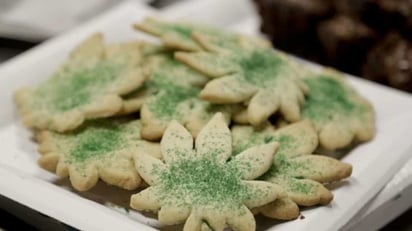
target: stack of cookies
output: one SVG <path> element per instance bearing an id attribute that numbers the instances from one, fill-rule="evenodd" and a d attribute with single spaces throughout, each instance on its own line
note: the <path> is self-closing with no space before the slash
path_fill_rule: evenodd
<path id="1" fill-rule="evenodd" d="M 206 26 L 183 23 L 171 23 L 148 18 L 134 27 L 161 39 L 161 45 L 142 41 L 105 45 L 101 34 L 93 35 L 78 46 L 50 78 L 36 87 L 20 89 L 15 93 L 15 101 L 23 123 L 35 133 L 41 155 L 38 162 L 40 166 L 62 177 L 69 177 L 74 189 L 81 191 L 89 190 L 100 180 L 124 189 L 132 190 L 141 187 L 141 192 L 131 195 L 130 206 L 135 210 L 156 212 L 159 222 L 165 225 L 184 224 L 183 230 L 223 230 L 226 226 L 236 230 L 254 230 L 256 226 L 254 215 L 259 214 L 279 220 L 290 220 L 299 216 L 299 207 L 329 204 L 334 197 L 326 184 L 350 177 L 352 166 L 325 155 L 314 154 L 318 149 L 332 151 L 370 140 L 374 133 L 374 114 L 371 105 L 354 90 L 339 73 L 329 70 L 320 72 L 307 69 L 300 63 L 273 49 L 266 40 L 233 33 Z"/>

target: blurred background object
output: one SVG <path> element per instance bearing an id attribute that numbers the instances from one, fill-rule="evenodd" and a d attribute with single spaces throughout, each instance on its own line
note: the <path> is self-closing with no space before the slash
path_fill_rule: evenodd
<path id="1" fill-rule="evenodd" d="M 112 8 L 116 5 L 127 0 L 90 0 L 84 1 L 60 0 L 0 0 L 0 63 L 28 49 L 49 38 L 53 37 L 78 25 Z M 146 3 L 158 8 L 165 7 L 180 0 L 128 0 L 142 3 Z"/>
<path id="2" fill-rule="evenodd" d="M 71 0 L 61 0 L 57 1 L 53 0 L 0 0 L 0 36 L 10 38 L 33 42 L 38 42 L 56 35 L 73 27 L 95 16 L 99 13 L 116 5 L 122 1 L 110 0 L 93 0 L 83 1 L 79 4 Z"/>
<path id="3" fill-rule="evenodd" d="M 278 48 L 324 65 L 332 66 L 343 71 L 400 89 L 412 92 L 412 0 L 308 0 L 304 1 L 298 0 L 255 0 L 258 9 L 262 19 L 261 31 L 270 37 L 274 46 Z"/>
<path id="4" fill-rule="evenodd" d="M 61 0 L 57 1 L 53 0 L 0 0 L 0 62 L 4 61 L 36 45 L 41 42 L 62 32 L 72 28 L 81 23 L 112 7 L 122 1 L 110 0 L 90 0 L 81 2 L 81 4 L 73 4 L 76 2 L 69 0 Z"/>

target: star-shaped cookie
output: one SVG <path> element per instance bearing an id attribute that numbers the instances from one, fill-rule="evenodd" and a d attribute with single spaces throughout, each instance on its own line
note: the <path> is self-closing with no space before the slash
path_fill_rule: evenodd
<path id="1" fill-rule="evenodd" d="M 238 153 L 250 147 L 275 141 L 279 143 L 279 147 L 275 156 L 270 170 L 260 179 L 274 183 L 286 190 L 288 197 L 281 199 L 263 207 L 258 210 L 267 216 L 279 219 L 291 219 L 296 218 L 299 214 L 298 205 L 303 206 L 311 206 L 319 204 L 328 204 L 333 198 L 332 193 L 322 184 L 340 180 L 350 176 L 352 169 L 350 165 L 329 157 L 312 154 L 318 144 L 318 139 L 316 131 L 308 121 L 295 123 L 280 129 L 276 130 L 269 124 L 260 129 L 249 126 L 234 126 L 232 129 L 234 153 Z"/>
<path id="2" fill-rule="evenodd" d="M 141 47 L 142 63 L 145 73 L 148 77 L 141 87 L 123 97 L 124 101 L 122 111 L 121 109 L 120 114 L 128 114 L 139 111 L 147 98 L 156 94 L 159 90 L 160 86 L 157 81 L 161 78 L 166 81 L 170 81 L 176 84 L 188 87 L 202 87 L 208 81 L 207 77 L 173 59 L 173 51 L 161 46 L 149 43 L 142 43 Z"/>
<path id="3" fill-rule="evenodd" d="M 15 97 L 19 112 L 22 117 L 24 124 L 31 128 L 52 130 L 62 132 L 74 129 L 79 126 L 87 119 L 106 117 L 116 114 L 121 109 L 123 101 L 120 96 L 128 93 L 141 86 L 145 79 L 139 67 L 139 42 L 134 42 L 104 46 L 102 34 L 95 34 L 79 45 L 70 55 L 69 59 L 47 80 L 35 88 L 24 88 L 17 91 Z"/>
<path id="4" fill-rule="evenodd" d="M 40 132 L 37 137 L 39 144 L 38 150 L 42 155 L 39 160 L 39 165 L 48 170 L 55 172 L 62 177 L 69 177 L 74 188 L 80 191 L 88 190 L 96 184 L 99 178 L 109 184 L 117 186 L 126 189 L 134 189 L 139 186 L 141 179 L 134 167 L 134 157 L 140 153 L 146 153 L 154 156 L 153 158 L 161 158 L 159 144 L 146 141 L 141 139 L 140 134 L 141 122 L 136 120 L 117 118 L 90 120 L 75 130 L 63 134 L 49 131 Z"/>
<path id="5" fill-rule="evenodd" d="M 199 230 L 205 224 L 213 230 L 222 230 L 226 227 L 230 227 L 236 230 L 255 230 L 255 219 L 249 209 L 267 204 L 284 195 L 281 189 L 272 183 L 254 180 L 268 170 L 272 162 L 277 143 L 272 142 L 251 148 L 228 160 L 232 153 L 231 140 L 231 134 L 222 115 L 218 112 L 202 130 L 194 142 L 189 132 L 181 125 L 173 121 L 168 127 L 161 141 L 161 148 L 164 161 L 142 154 L 138 155 L 136 166 L 137 170 L 150 187 L 131 197 L 131 207 L 140 210 L 158 211 L 158 218 L 161 223 L 170 225 L 185 222 L 184 231 Z"/>
<path id="6" fill-rule="evenodd" d="M 303 105 L 302 110 L 302 119 L 310 120 L 312 122 L 319 134 L 320 145 L 325 149 L 332 150 L 348 146 L 352 141 L 363 142 L 372 139 L 374 134 L 374 112 L 370 103 L 356 92 L 343 78 L 339 73 L 329 70 L 322 73 L 308 75 L 304 80 L 306 84 L 310 89 L 310 93 Z"/>
<path id="7" fill-rule="evenodd" d="M 247 113 L 249 122 L 256 126 L 267 120 L 270 116 L 278 111 L 289 121 L 294 122 L 300 120 L 300 106 L 304 101 L 304 96 L 307 92 L 307 88 L 303 81 L 299 78 L 299 72 L 296 65 L 283 54 L 263 46 L 253 45 L 256 43 L 248 43 L 246 40 L 242 42 L 226 44 L 219 49 L 216 48 L 212 51 L 188 52 L 175 52 L 175 58 L 184 63 L 214 79 L 207 84 L 200 93 L 200 97 L 205 100 L 215 103 L 223 104 L 238 103 L 244 103 L 248 105 Z M 209 40 L 199 35 L 194 38 L 204 38 L 197 41 L 204 43 L 206 48 Z"/>

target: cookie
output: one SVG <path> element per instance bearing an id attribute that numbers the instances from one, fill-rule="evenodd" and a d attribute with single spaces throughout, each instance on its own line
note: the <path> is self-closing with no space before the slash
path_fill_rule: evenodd
<path id="1" fill-rule="evenodd" d="M 79 45 L 70 55 L 69 59 L 47 80 L 34 88 L 26 88 L 18 90 L 15 94 L 15 101 L 24 124 L 29 127 L 41 130 L 46 129 L 61 132 L 75 129 L 87 119 L 106 117 L 114 115 L 121 109 L 123 101 L 120 96 L 128 93 L 141 86 L 145 79 L 139 67 L 139 42 L 134 42 L 104 46 L 102 34 L 95 34 Z"/>
<path id="2" fill-rule="evenodd" d="M 340 74 L 331 70 L 327 70 L 322 73 L 309 75 L 304 80 L 310 90 L 310 92 L 302 108 L 302 119 L 310 120 L 312 122 L 319 134 L 320 145 L 327 150 L 333 150 L 348 146 L 352 141 L 361 142 L 367 141 L 373 138 L 374 132 L 374 112 L 370 103 L 356 92 L 343 78 Z"/>
<path id="3" fill-rule="evenodd" d="M 226 226 L 236 230 L 255 230 L 255 219 L 249 209 L 267 204 L 284 195 L 283 191 L 272 183 L 254 180 L 268 170 L 271 164 L 277 144 L 272 142 L 248 149 L 229 160 L 232 154 L 231 139 L 231 134 L 221 113 L 217 113 L 202 130 L 194 142 L 189 132 L 181 125 L 174 121 L 168 127 L 161 141 L 161 148 L 164 161 L 152 157 L 145 154 L 139 154 L 136 163 L 136 169 L 150 187 L 131 197 L 131 207 L 138 210 L 149 211 L 158 211 L 158 218 L 161 224 L 171 225 L 185 222 L 184 230 L 199 230 L 208 227 L 212 230 L 223 230 Z"/>
<path id="4" fill-rule="evenodd" d="M 208 79 L 207 77 L 180 63 L 173 58 L 173 51 L 170 50 L 162 46 L 148 43 L 144 43 L 141 48 L 142 58 L 142 65 L 144 68 L 145 73 L 148 77 L 143 86 L 123 97 L 124 100 L 123 107 L 119 114 L 129 114 L 140 110 L 147 97 L 155 94 L 158 90 L 157 88 L 156 79 L 163 78 L 167 79 L 180 85 L 199 87 L 204 86 Z M 169 73 L 167 75 L 158 73 L 164 73 L 165 72 Z"/>
<path id="5" fill-rule="evenodd" d="M 231 106 L 221 105 L 214 105 L 199 98 L 200 89 L 198 88 L 188 86 L 180 85 L 175 82 L 171 81 L 166 78 L 158 78 L 155 83 L 158 90 L 156 94 L 146 99 L 141 109 L 142 132 L 141 134 L 143 138 L 150 140 L 157 140 L 161 138 L 169 122 L 173 120 L 176 120 L 183 124 L 190 131 L 193 136 L 197 136 L 200 130 L 216 112 L 224 112 L 227 123 L 229 123 L 231 111 Z M 168 72 L 163 72 L 162 75 L 168 75 Z"/>
<path id="6" fill-rule="evenodd" d="M 141 139 L 140 135 L 141 121 L 121 118 L 111 118 L 109 119 L 101 119 L 88 121 L 75 130 L 65 133 L 58 133 L 50 131 L 43 131 L 38 134 L 37 138 L 39 142 L 39 151 L 42 155 L 38 161 L 39 165 L 45 169 L 57 173 L 60 177 L 65 177 L 69 176 L 71 183 L 76 190 L 83 191 L 88 190 L 96 184 L 99 178 L 108 184 L 131 190 L 139 186 L 141 179 L 134 167 L 134 157 L 139 153 L 147 153 L 153 155 L 153 158 L 160 158 L 160 149 L 159 144 L 146 141 Z"/>
<path id="7" fill-rule="evenodd" d="M 248 104 L 248 120 L 251 124 L 256 126 L 267 120 L 270 116 L 278 111 L 289 121 L 294 122 L 300 120 L 300 106 L 304 101 L 304 96 L 307 92 L 307 88 L 302 80 L 298 78 L 299 72 L 297 69 L 286 56 L 271 49 L 245 43 L 241 43 L 236 47 L 232 44 L 227 47 L 222 47 L 221 52 L 175 52 L 175 58 L 214 79 L 207 83 L 201 92 L 200 97 L 207 101 L 220 104 L 241 103 Z"/>
<path id="8" fill-rule="evenodd" d="M 250 147 L 276 141 L 279 145 L 270 170 L 260 179 L 274 183 L 286 190 L 288 197 L 272 203 L 263 207 L 259 210 L 263 215 L 279 219 L 291 219 L 295 218 L 299 215 L 298 206 L 311 206 L 319 204 L 328 204 L 333 198 L 332 194 L 323 184 L 343 179 L 351 176 L 352 166 L 329 157 L 317 155 L 312 155 L 318 144 L 318 137 L 316 131 L 307 120 L 284 127 L 276 131 L 271 125 L 267 125 L 261 128 L 254 128 L 250 126 L 234 126 L 232 129 L 234 154 L 240 153 Z"/>
<path id="9" fill-rule="evenodd" d="M 203 33 L 223 36 L 228 34 L 222 30 L 204 25 L 181 22 L 168 22 L 159 20 L 152 18 L 146 18 L 143 22 L 134 24 L 135 29 L 151 34 L 160 38 L 165 46 L 173 49 L 187 51 L 198 51 L 203 49 L 197 42 L 192 39 L 192 34 L 195 30 Z"/>
<path id="10" fill-rule="evenodd" d="M 261 207 L 256 208 L 252 211 L 256 214 L 260 213 L 267 217 L 273 218 L 279 220 L 290 220 L 294 219 L 298 217 L 300 213 L 299 207 L 294 201 L 287 197 L 285 198 L 280 198 L 277 200 Z"/>
<path id="11" fill-rule="evenodd" d="M 243 34 L 239 34 L 232 32 L 209 33 L 206 31 L 202 32 L 201 30 L 194 30 L 191 35 L 192 39 L 196 41 L 203 49 L 203 50 L 216 53 L 221 53 L 230 52 L 239 49 L 239 47 L 253 49 L 253 48 L 272 49 L 271 42 L 267 40 L 260 37 L 252 36 Z"/>
<path id="12" fill-rule="evenodd" d="M 140 113 L 142 124 L 141 134 L 144 139 L 153 140 L 159 140 L 163 134 L 169 122 L 176 120 L 181 123 L 195 136 L 216 112 L 223 112 L 229 123 L 232 106 L 220 105 L 214 105 L 199 98 L 200 88 L 209 79 L 184 65 L 174 60 L 173 55 L 170 51 L 165 50 L 157 53 L 152 53 L 147 59 L 146 68 L 148 68 L 150 73 L 148 79 L 145 83 L 143 89 L 139 89 L 134 96 L 125 99 L 126 105 L 128 101 L 141 101 Z"/>

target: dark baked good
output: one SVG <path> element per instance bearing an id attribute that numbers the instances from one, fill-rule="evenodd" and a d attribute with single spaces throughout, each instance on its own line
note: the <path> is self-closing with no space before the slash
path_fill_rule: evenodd
<path id="1" fill-rule="evenodd" d="M 362 18 L 369 26 L 382 33 L 384 33 L 390 30 L 398 30 L 405 35 L 411 37 L 412 33 L 412 0 L 369 0 L 364 4 L 363 4 L 361 12 Z"/>
<path id="2" fill-rule="evenodd" d="M 332 66 L 346 72 L 359 76 L 365 76 L 370 79 L 395 87 L 412 92 L 410 85 L 412 61 L 411 57 L 412 25 L 412 0 L 255 0 L 262 18 L 262 31 L 271 37 L 274 46 L 302 57 L 322 64 Z"/>
<path id="3" fill-rule="evenodd" d="M 317 23 L 331 15 L 332 4 L 330 0 L 256 0 L 260 13 L 264 19 L 261 28 L 263 32 L 269 35 L 274 45 L 275 46 L 282 49 L 299 55 L 307 58 L 318 59 L 316 56 L 318 52 L 319 44 L 316 33 L 316 27 Z"/>
<path id="4" fill-rule="evenodd" d="M 368 0 L 334 0 L 336 1 L 332 1 L 336 10 L 337 13 L 340 14 L 348 15 L 351 17 L 353 17 L 358 18 L 361 13 L 361 11 L 365 8 L 365 4 L 366 4 L 370 1 Z"/>
<path id="5" fill-rule="evenodd" d="M 363 67 L 363 76 L 369 79 L 389 85 L 407 91 L 412 92 L 412 42 L 409 41 L 403 38 L 397 33 L 391 33 L 384 38 L 382 42 L 378 43 L 368 54 L 366 62 Z"/>
<path id="6" fill-rule="evenodd" d="M 372 45 L 375 39 L 375 33 L 361 22 L 345 15 L 339 15 L 320 23 L 318 27 L 318 36 L 322 46 L 323 52 L 326 57 L 325 63 L 336 67 L 350 73 L 360 73 L 360 64 L 364 59 L 368 50 Z"/>

